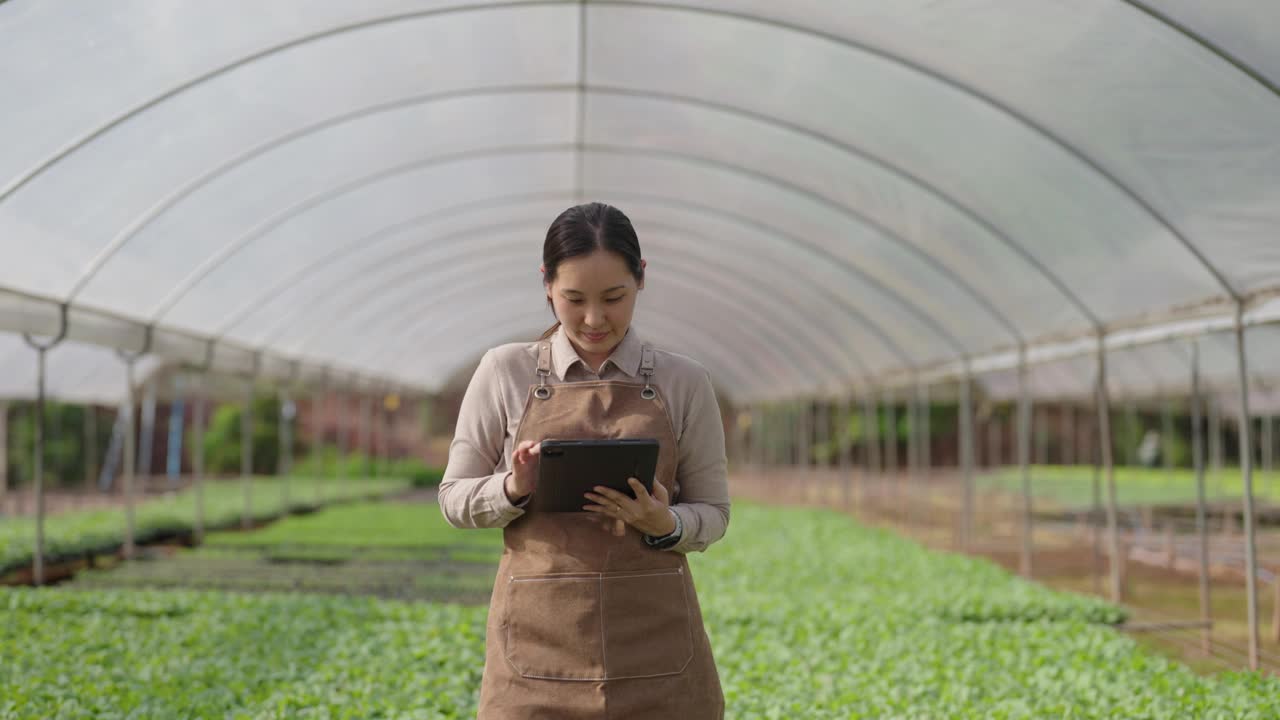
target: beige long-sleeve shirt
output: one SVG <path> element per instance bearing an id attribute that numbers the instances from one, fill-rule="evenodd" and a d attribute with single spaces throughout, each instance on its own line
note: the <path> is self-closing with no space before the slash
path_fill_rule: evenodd
<path id="1" fill-rule="evenodd" d="M 530 385 L 536 384 L 537 342 L 505 344 L 485 352 L 464 395 L 444 477 L 439 488 L 439 503 L 446 520 L 456 528 L 503 527 L 526 512 L 509 501 L 503 488 L 510 470 L 515 434 L 519 425 Z M 677 481 L 680 487 L 679 502 L 672 507 L 682 521 L 683 533 L 673 552 L 702 551 L 725 535 L 730 513 L 725 442 L 722 420 L 709 373 L 699 362 L 682 355 L 656 348 L 654 383 L 666 402 L 678 445 Z M 632 380 L 639 377 L 642 341 L 633 325 L 596 374 L 582 361 L 561 329 L 551 337 L 553 370 L 547 381 L 549 385 L 586 380 Z"/>

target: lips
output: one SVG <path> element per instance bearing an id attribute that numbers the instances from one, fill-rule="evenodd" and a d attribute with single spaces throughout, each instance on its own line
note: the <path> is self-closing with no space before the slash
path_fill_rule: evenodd
<path id="1" fill-rule="evenodd" d="M 610 334 L 606 332 L 604 333 L 595 334 L 589 333 L 584 333 L 584 337 L 589 340 L 597 342 L 604 339 Z"/>

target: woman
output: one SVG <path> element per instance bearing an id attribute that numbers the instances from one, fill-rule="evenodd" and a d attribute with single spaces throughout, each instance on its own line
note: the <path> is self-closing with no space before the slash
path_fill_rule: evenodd
<path id="1" fill-rule="evenodd" d="M 709 375 L 695 360 L 645 344 L 631 323 L 646 264 L 630 220 L 615 207 L 594 203 L 568 208 L 550 225 L 543 248 L 543 285 L 557 322 L 538 342 L 506 344 L 485 352 L 464 396 L 438 499 L 446 520 L 459 528 L 503 527 L 505 544 L 488 615 L 486 660 L 480 695 L 479 720 L 551 719 L 714 720 L 723 717 L 723 696 L 685 554 L 705 549 L 724 535 L 729 515 L 723 426 Z M 524 512 L 535 488 L 541 439 L 658 437 L 659 458 L 652 495 L 633 477 L 636 498 L 602 487 L 584 497 L 583 512 L 559 513 Z"/>

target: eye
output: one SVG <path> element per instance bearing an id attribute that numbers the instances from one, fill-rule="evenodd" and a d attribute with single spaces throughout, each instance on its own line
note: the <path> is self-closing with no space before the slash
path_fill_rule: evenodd
<path id="1" fill-rule="evenodd" d="M 607 298 L 605 302 L 611 303 L 615 303 L 620 301 L 626 296 L 619 296 L 612 298 Z"/>
<path id="2" fill-rule="evenodd" d="M 575 299 L 570 299 L 567 301 L 574 305 L 581 305 L 583 302 L 583 300 L 579 298 Z"/>

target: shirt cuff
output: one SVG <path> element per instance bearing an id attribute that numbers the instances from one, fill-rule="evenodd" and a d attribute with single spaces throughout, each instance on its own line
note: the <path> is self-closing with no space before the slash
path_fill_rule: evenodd
<path id="1" fill-rule="evenodd" d="M 509 500 L 505 491 L 506 479 L 512 475 L 513 471 L 493 475 L 487 488 L 490 506 L 495 515 L 502 521 L 510 521 L 525 513 L 523 508 L 527 506 L 532 496 L 531 494 L 522 499 L 519 504 L 514 504 Z"/>

